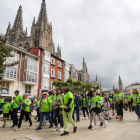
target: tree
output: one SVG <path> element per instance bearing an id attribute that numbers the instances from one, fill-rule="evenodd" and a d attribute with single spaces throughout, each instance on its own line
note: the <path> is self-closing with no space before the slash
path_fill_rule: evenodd
<path id="1" fill-rule="evenodd" d="M 18 64 L 18 62 L 16 61 L 12 63 L 10 63 L 6 62 L 6 58 L 9 57 L 13 57 L 15 56 L 11 54 L 11 52 L 12 48 L 6 45 L 6 40 L 7 42 L 6 36 L 5 36 L 1 34 L 0 35 L 0 86 L 1 84 L 4 76 L 4 72 L 6 68 L 7 67 L 14 66 Z M 1 89 L 1 85 L 0 87 Z"/>

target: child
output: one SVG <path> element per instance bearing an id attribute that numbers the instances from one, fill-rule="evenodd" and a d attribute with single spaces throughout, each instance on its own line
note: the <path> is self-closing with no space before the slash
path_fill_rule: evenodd
<path id="1" fill-rule="evenodd" d="M 7 126 L 6 123 L 6 118 L 8 117 L 9 113 L 9 111 L 11 107 L 6 98 L 4 101 L 4 104 L 2 108 L 3 108 L 3 119 L 4 123 L 2 127 L 3 128 L 5 128 Z"/>
<path id="2" fill-rule="evenodd" d="M 108 98 L 105 98 L 104 105 L 104 107 L 103 116 L 106 120 L 111 119 L 110 105 Z"/>

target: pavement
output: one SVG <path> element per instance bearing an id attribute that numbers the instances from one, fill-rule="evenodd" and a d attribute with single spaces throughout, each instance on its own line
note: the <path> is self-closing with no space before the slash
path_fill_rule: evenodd
<path id="1" fill-rule="evenodd" d="M 38 127 L 39 123 L 34 120 L 34 118 L 32 118 L 33 124 L 34 125 L 32 129 L 28 130 L 27 128 L 29 125 L 29 123 L 23 121 L 21 128 L 21 130 L 17 132 L 10 128 L 12 126 L 12 122 L 11 121 L 7 121 L 7 125 L 9 125 L 5 128 L 0 128 L 0 140 L 92 140 L 96 139 L 101 140 L 140 140 L 140 123 L 137 118 L 136 114 L 133 112 L 124 111 L 124 121 L 120 121 L 115 118 L 115 116 L 110 120 L 108 120 L 108 123 L 107 128 L 101 127 L 99 126 L 100 122 L 99 121 L 97 117 L 97 119 L 98 129 L 94 130 L 90 130 L 86 128 L 89 126 L 89 119 L 83 120 L 83 116 L 81 114 L 80 118 L 81 118 L 80 122 L 77 122 L 76 124 L 78 128 L 77 133 L 73 133 L 73 128 L 71 124 L 69 123 L 68 125 L 70 134 L 67 136 L 60 136 L 61 133 L 64 133 L 62 132 L 52 132 L 53 128 L 49 129 L 49 124 L 47 121 L 47 126 L 41 128 L 43 129 L 38 131 L 34 130 Z M 4 125 L 3 124 L 2 120 L 1 122 L 0 120 L 0 126 Z"/>

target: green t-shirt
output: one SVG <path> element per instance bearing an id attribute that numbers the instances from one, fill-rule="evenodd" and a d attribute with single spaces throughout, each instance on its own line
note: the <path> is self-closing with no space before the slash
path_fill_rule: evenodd
<path id="1" fill-rule="evenodd" d="M 9 113 L 9 111 L 11 107 L 9 103 L 5 104 L 4 104 L 2 108 L 3 108 L 3 114 L 8 113 Z"/>
<path id="2" fill-rule="evenodd" d="M 52 95 L 51 100 L 52 98 L 52 107 L 54 107 L 54 103 L 55 95 Z"/>
<path id="3" fill-rule="evenodd" d="M 2 102 L 3 103 L 4 103 L 2 98 L 1 100 L 0 98 L 0 107 Z"/>
<path id="4" fill-rule="evenodd" d="M 132 94 L 131 97 L 133 101 L 133 103 L 138 103 L 136 104 L 140 105 L 140 94 Z"/>
<path id="5" fill-rule="evenodd" d="M 70 91 L 68 92 L 65 94 L 64 93 L 62 104 L 64 107 L 68 102 L 69 98 L 72 98 L 72 101 L 68 107 L 70 107 L 73 111 L 74 109 L 73 96 L 73 95 Z M 64 111 L 64 108 L 63 109 Z"/>
<path id="6" fill-rule="evenodd" d="M 109 98 L 109 103 L 112 104 L 113 104 L 112 98 Z"/>
<path id="7" fill-rule="evenodd" d="M 58 94 L 57 97 L 56 101 L 57 99 L 57 104 L 59 102 L 60 94 Z"/>
<path id="8" fill-rule="evenodd" d="M 20 100 L 22 100 L 23 99 L 21 95 L 16 95 L 18 96 L 15 96 L 13 103 L 13 109 L 17 108 L 19 106 Z"/>
<path id="9" fill-rule="evenodd" d="M 29 105 L 27 107 L 25 104 L 25 108 L 22 107 L 23 110 L 27 112 L 30 112 L 30 108 L 31 100 L 29 99 L 23 99 L 23 102 Z"/>
<path id="10" fill-rule="evenodd" d="M 125 100 L 125 104 L 128 104 L 128 100 L 126 98 Z"/>
<path id="11" fill-rule="evenodd" d="M 131 101 L 131 96 L 127 96 L 127 100 L 130 101 Z"/>
<path id="12" fill-rule="evenodd" d="M 116 102 L 120 102 L 120 98 L 121 99 L 124 97 L 122 93 L 118 93 L 120 94 L 114 94 L 113 96 L 116 100 Z"/>
<path id="13" fill-rule="evenodd" d="M 81 107 L 87 107 L 87 105 L 85 103 L 86 98 L 83 98 L 83 106 Z"/>
<path id="14" fill-rule="evenodd" d="M 99 96 L 95 96 L 94 98 L 94 95 L 91 99 L 91 108 L 97 107 L 96 106 L 96 102 L 102 101 L 102 98 Z M 98 108 L 101 108 L 101 106 L 99 102 L 97 105 Z"/>
<path id="15" fill-rule="evenodd" d="M 11 102 L 7 102 L 10 104 L 11 107 L 13 104 L 12 100 Z"/>
<path id="16" fill-rule="evenodd" d="M 88 103 L 90 106 L 91 100 L 91 99 L 88 99 Z"/>
<path id="17" fill-rule="evenodd" d="M 45 99 L 43 103 L 41 108 L 41 112 L 50 112 L 50 106 L 48 105 L 52 102 L 51 101 L 49 97 Z"/>
<path id="18" fill-rule="evenodd" d="M 36 106 L 38 106 L 39 104 L 39 108 L 40 106 L 39 103 L 40 104 L 41 100 L 39 100 L 36 102 Z"/>

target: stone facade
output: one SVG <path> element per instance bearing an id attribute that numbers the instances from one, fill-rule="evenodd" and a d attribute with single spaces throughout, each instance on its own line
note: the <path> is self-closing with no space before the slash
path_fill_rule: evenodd
<path id="1" fill-rule="evenodd" d="M 60 58 L 61 58 L 61 49 L 58 44 L 57 51 L 56 53 L 55 51 L 55 47 L 53 42 L 52 33 L 52 24 L 48 22 L 46 6 L 45 0 L 42 0 L 42 2 L 40 11 L 37 22 L 36 20 L 35 22 L 35 16 L 32 23 L 30 36 L 28 36 L 27 31 L 27 27 L 25 31 L 23 29 L 22 9 L 22 6 L 19 6 L 15 20 L 13 25 L 11 29 L 11 27 L 10 21 L 6 32 L 8 36 L 8 43 L 17 47 L 22 47 L 27 50 L 28 50 L 33 47 L 38 47 L 43 49 L 55 55 Z"/>
<path id="2" fill-rule="evenodd" d="M 70 78 L 74 81 L 80 81 L 84 83 L 90 82 L 89 81 L 89 76 L 88 71 L 84 58 L 83 59 L 83 66 L 82 70 L 76 70 L 74 64 L 71 64 L 70 67 Z"/>

